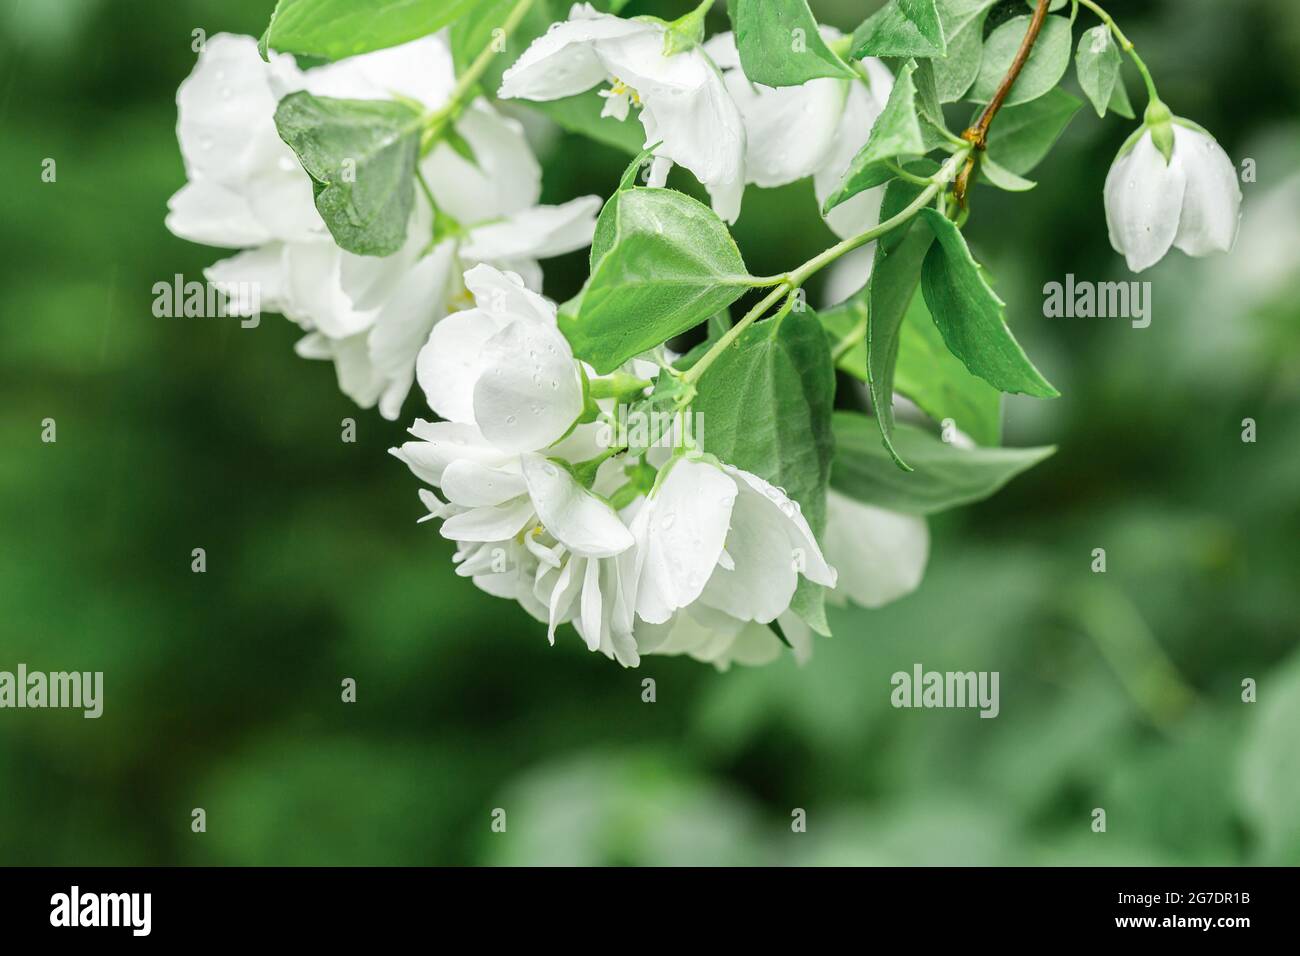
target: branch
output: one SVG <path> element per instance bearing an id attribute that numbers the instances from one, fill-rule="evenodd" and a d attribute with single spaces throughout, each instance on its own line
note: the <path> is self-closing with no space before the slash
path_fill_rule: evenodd
<path id="1" fill-rule="evenodd" d="M 1025 36 L 1015 58 L 991 100 L 982 112 L 975 124 L 963 132 L 962 138 L 972 144 L 972 151 L 957 178 L 954 187 L 954 197 L 960 207 L 964 207 L 970 178 L 975 168 L 978 155 L 986 149 L 989 126 L 1002 106 L 1028 60 L 1046 18 L 1051 0 L 1039 0 Z"/>

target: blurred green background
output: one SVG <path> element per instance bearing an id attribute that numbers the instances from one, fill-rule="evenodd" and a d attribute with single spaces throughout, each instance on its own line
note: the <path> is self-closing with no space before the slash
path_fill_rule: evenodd
<path id="1" fill-rule="evenodd" d="M 552 649 L 541 625 L 452 575 L 449 544 L 418 518 L 415 479 L 385 453 L 404 427 L 353 407 L 336 389 L 331 367 L 294 357 L 295 328 L 275 315 L 246 331 L 233 320 L 154 318 L 151 285 L 178 272 L 192 279 L 224 253 L 176 239 L 163 228 L 166 198 L 185 181 L 175 137 L 175 89 L 192 67 L 191 30 L 261 33 L 271 0 L 0 0 L 0 398 L 0 669 L 104 670 L 106 711 L 98 721 L 74 711 L 0 711 L 0 864 L 932 863 L 1300 863 L 1300 119 L 1300 7 L 1291 0 L 1114 0 L 1110 8 L 1146 56 L 1171 107 L 1212 129 L 1234 159 L 1256 159 L 1258 182 L 1245 185 L 1244 228 L 1233 256 L 1192 261 L 1175 252 L 1153 271 L 1154 323 L 1041 317 L 1045 281 L 1131 278 L 1107 243 L 1100 188 L 1130 123 L 1081 111 L 1024 196 L 978 190 L 968 234 L 996 278 L 1017 335 L 1064 398 L 1007 404 L 1007 444 L 1059 444 L 1059 454 L 987 503 L 934 519 L 931 566 L 919 591 L 885 610 L 832 612 L 836 637 L 818 642 L 813 662 L 722 673 L 688 660 L 653 658 L 631 672 L 586 651 L 569 627 Z M 781 272 L 828 244 L 807 184 L 750 194 L 735 234 L 754 273 Z M 931 669 L 1000 671 L 1002 715 L 891 709 L 889 676 L 918 662 Z M 541 136 L 548 202 L 611 189 L 627 158 L 574 137 Z M 583 253 L 548 263 L 547 293 L 563 300 L 583 281 Z M 813 0 L 823 21 L 852 28 L 877 1 Z M 339 441 L 342 418 L 358 419 L 357 444 Z M 190 573 L 193 547 L 207 549 L 208 572 Z M 1095 547 L 1107 549 L 1108 573 L 1089 573 Z M 358 702 L 340 702 L 342 678 L 357 679 Z M 190 832 L 193 807 L 207 810 L 207 833 Z M 1258 703 L 1241 702 L 1242 679 L 1258 681 Z M 642 678 L 657 680 L 657 703 L 641 702 Z M 57 420 L 57 444 L 40 442 L 44 418 Z M 683 12 L 688 4 L 663 2 L 630 11 Z M 490 832 L 495 807 L 507 810 L 507 833 Z M 1091 832 L 1094 807 L 1107 810 L 1107 833 Z M 57 183 L 40 181 L 44 158 L 57 160 Z M 1258 442 L 1240 441 L 1245 417 L 1258 422 Z M 791 832 L 793 809 L 807 810 L 807 833 Z"/>

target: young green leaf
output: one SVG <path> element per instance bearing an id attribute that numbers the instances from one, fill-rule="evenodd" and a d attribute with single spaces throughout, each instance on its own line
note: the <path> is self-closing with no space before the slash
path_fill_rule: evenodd
<path id="1" fill-rule="evenodd" d="M 1035 188 L 1036 183 L 1015 174 L 1001 166 L 989 157 L 986 152 L 981 160 L 980 167 L 985 179 L 992 185 L 1003 190 L 1015 192 L 1022 192 Z"/>
<path id="2" fill-rule="evenodd" d="M 914 296 L 901 328 L 899 352 L 895 376 L 895 389 L 914 402 L 935 421 L 941 423 L 948 419 L 980 446 L 993 447 L 1000 444 L 1002 395 L 999 391 L 975 376 L 949 351 L 925 303 L 923 294 L 918 290 Z"/>
<path id="3" fill-rule="evenodd" d="M 947 44 L 934 0 L 891 0 L 860 25 L 854 32 L 851 43 L 852 57 L 857 60 L 867 56 L 920 57 L 941 57 L 947 55 Z"/>
<path id="4" fill-rule="evenodd" d="M 1022 176 L 1028 173 L 1043 159 L 1082 105 L 1082 101 L 1060 89 L 1055 89 L 1045 95 L 1024 105 L 1001 110 L 990 128 L 986 157 L 1008 172 Z"/>
<path id="5" fill-rule="evenodd" d="M 866 144 L 854 157 L 838 189 L 827 199 L 823 210 L 827 212 L 866 189 L 888 180 L 892 175 L 885 163 L 898 157 L 921 156 L 927 151 L 918 114 L 916 87 L 912 78 L 917 68 L 915 61 L 908 61 L 898 72 L 886 106 L 876 121 Z"/>
<path id="6" fill-rule="evenodd" d="M 697 383 L 698 393 L 691 409 L 701 417 L 704 450 L 737 467 L 750 471 L 784 489 L 799 505 L 812 530 L 819 535 L 825 524 L 825 497 L 833 449 L 831 422 L 835 383 L 829 348 L 822 326 L 810 310 L 751 325 L 713 363 Z"/>
<path id="7" fill-rule="evenodd" d="M 899 347 L 894 380 L 894 390 L 913 401 L 937 423 L 952 418 L 958 428 L 980 445 L 995 446 L 1001 441 L 1001 392 L 971 374 L 961 362 L 949 352 L 918 288 L 914 294 L 899 333 Z M 837 368 L 867 383 L 868 379 L 865 333 L 868 311 L 865 290 L 843 303 L 818 313 L 830 340 L 833 355 L 837 355 Z"/>
<path id="8" fill-rule="evenodd" d="M 901 325 L 917 286 L 921 268 L 933 239 L 931 231 L 912 223 L 903 235 L 890 236 L 890 242 L 878 242 L 871 275 L 866 292 L 868 306 L 867 347 L 869 389 L 873 407 L 884 445 L 901 469 L 909 469 L 908 465 L 892 443 L 894 423 L 893 401 L 895 372 L 899 349 Z M 891 184 L 885 195 L 902 192 L 911 185 L 900 180 Z"/>
<path id="9" fill-rule="evenodd" d="M 856 79 L 857 74 L 834 53 L 823 40 L 806 0 L 732 0 L 729 6 L 737 46 L 744 74 L 750 81 L 772 87 L 797 86 L 816 78 Z"/>
<path id="10" fill-rule="evenodd" d="M 959 101 L 970 88 L 979 73 L 983 52 L 983 28 L 989 10 L 998 0 L 937 0 L 936 6 L 947 42 L 947 56 L 932 60 L 939 99 L 944 103 Z"/>
<path id="11" fill-rule="evenodd" d="M 1121 72 L 1116 81 L 1108 106 L 1109 111 L 1129 120 L 1135 119 L 1135 113 L 1130 101 Z"/>
<path id="12" fill-rule="evenodd" d="M 867 417 L 851 412 L 836 412 L 832 420 L 836 448 L 830 483 L 839 492 L 869 504 L 909 514 L 928 515 L 985 499 L 999 490 L 1013 478 L 1052 455 L 1056 449 L 1049 447 L 1019 449 L 985 448 L 964 449 L 948 443 L 914 426 L 898 425 L 894 440 L 915 468 L 910 474 L 899 471 L 882 449 Z"/>
<path id="13" fill-rule="evenodd" d="M 560 309 L 559 326 L 572 345 L 576 356 L 592 364 L 601 375 L 609 372 L 629 359 L 702 322 L 731 303 L 755 285 L 725 224 L 707 207 L 686 195 L 667 189 L 636 188 L 620 192 L 612 209 L 612 239 L 601 238 L 602 254 L 581 293 Z M 598 235 L 610 227 L 598 224 Z"/>
<path id="14" fill-rule="evenodd" d="M 431 34 L 455 22 L 485 0 L 279 0 L 263 38 L 263 47 L 287 53 L 337 59 L 398 45 Z"/>
<path id="15" fill-rule="evenodd" d="M 280 136 L 293 150 L 312 180 L 316 206 L 339 247 L 360 255 L 385 256 L 397 251 L 406 240 L 408 221 L 414 199 L 414 179 L 423 120 L 418 110 L 402 102 L 390 101 L 330 99 L 299 90 L 280 100 L 274 118 Z"/>
<path id="16" fill-rule="evenodd" d="M 1013 106 L 1034 100 L 1052 90 L 1061 79 L 1069 64 L 1072 34 L 1070 22 L 1063 17 L 1050 16 L 1045 19 L 1036 42 L 1019 76 L 1013 85 L 1003 105 Z M 967 98 L 985 104 L 991 100 L 1014 60 L 1029 28 L 1031 16 L 1019 16 L 1007 21 L 996 28 L 986 40 L 980 70 Z"/>
<path id="17" fill-rule="evenodd" d="M 1108 26 L 1099 25 L 1084 32 L 1080 39 L 1076 54 L 1076 71 L 1079 84 L 1095 108 L 1099 117 L 1104 116 L 1113 96 L 1121 68 L 1121 54 Z"/>
<path id="18" fill-rule="evenodd" d="M 1060 395 L 1031 363 L 1005 323 L 1004 304 L 988 285 L 956 225 L 932 208 L 921 213 L 938 241 L 925 256 L 921 279 L 925 300 L 951 352 L 959 358 L 971 372 L 1003 391 L 1043 397 L 1056 397 Z"/>

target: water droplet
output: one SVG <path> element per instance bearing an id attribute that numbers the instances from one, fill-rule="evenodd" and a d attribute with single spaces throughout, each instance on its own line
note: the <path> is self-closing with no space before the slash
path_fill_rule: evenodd
<path id="1" fill-rule="evenodd" d="M 670 512 L 663 516 L 660 523 L 662 529 L 666 531 L 671 529 L 675 522 L 676 515 Z"/>
<path id="2" fill-rule="evenodd" d="M 516 422 L 516 417 L 513 415 L 508 415 L 505 420 L 507 425 L 514 425 Z"/>

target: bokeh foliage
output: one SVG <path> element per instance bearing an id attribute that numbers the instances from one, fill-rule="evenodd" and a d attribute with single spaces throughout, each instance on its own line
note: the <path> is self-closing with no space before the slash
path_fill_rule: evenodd
<path id="1" fill-rule="evenodd" d="M 987 503 L 936 519 L 930 572 L 918 593 L 882 611 L 831 611 L 836 637 L 819 642 L 812 664 L 719 674 L 693 662 L 652 658 L 634 672 L 587 653 L 568 627 L 554 649 L 517 606 L 485 596 L 452 574 L 449 544 L 422 525 L 410 475 L 386 454 L 402 427 L 356 409 L 335 388 L 330 367 L 294 357 L 295 328 L 275 315 L 248 331 L 231 320 L 154 318 L 151 287 L 178 272 L 195 279 L 220 253 L 173 238 L 162 226 L 166 199 L 184 180 L 174 134 L 174 89 L 192 66 L 191 31 L 261 33 L 271 4 L 257 0 L 6 0 L 0 7 L 0 168 L 5 213 L 0 222 L 0 668 L 104 670 L 106 713 L 0 711 L 0 863 L 1300 863 L 1300 225 L 1300 8 L 1290 0 L 1114 0 L 1112 10 L 1144 52 L 1171 107 L 1212 129 L 1233 157 L 1257 160 L 1238 249 L 1231 257 L 1193 262 L 1175 253 L 1152 272 L 1155 319 L 1144 331 L 1117 320 L 1042 318 L 1041 287 L 1070 273 L 1096 281 L 1131 279 L 1107 244 L 1100 187 L 1128 124 L 1080 113 L 1026 196 L 977 191 L 970 240 L 994 269 L 1013 327 L 1064 397 L 1007 404 L 1007 444 L 1059 444 L 1060 452 Z M 754 273 L 788 269 L 828 244 L 808 184 L 750 193 L 735 235 Z M 889 674 L 919 661 L 931 669 L 1001 671 L 1001 717 L 980 721 L 972 711 L 897 711 L 889 706 Z M 537 126 L 549 203 L 612 189 L 626 160 L 619 152 Z M 584 253 L 547 264 L 547 293 L 564 300 L 583 283 Z M 865 4 L 813 0 L 822 20 L 851 28 Z M 358 703 L 339 703 L 341 678 L 358 680 Z M 190 833 L 190 808 L 207 810 L 208 833 Z M 492 808 L 507 809 L 508 833 L 489 833 Z M 190 573 L 191 548 L 207 549 L 208 573 Z M 343 418 L 358 419 L 357 444 L 338 440 Z M 1088 572 L 1094 547 L 1108 551 L 1106 575 Z M 793 808 L 808 810 L 808 833 L 789 832 Z M 1090 832 L 1092 808 L 1107 809 L 1108 833 Z M 1258 704 L 1239 701 L 1245 677 L 1258 681 Z M 1240 442 L 1244 417 L 1258 421 L 1258 443 Z M 57 420 L 57 444 L 38 440 L 45 417 Z M 657 703 L 641 703 L 642 678 L 657 680 Z M 57 160 L 57 183 L 40 182 L 43 158 Z M 681 12 L 685 5 L 660 2 L 632 12 Z"/>

